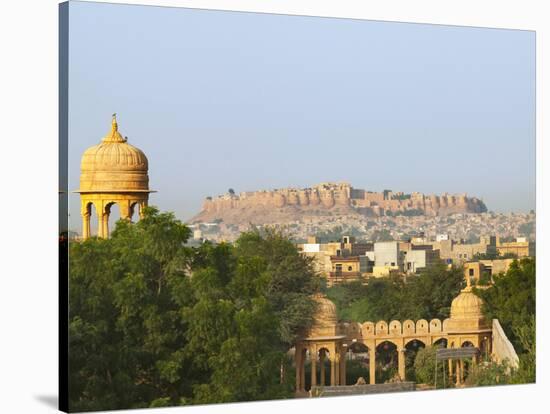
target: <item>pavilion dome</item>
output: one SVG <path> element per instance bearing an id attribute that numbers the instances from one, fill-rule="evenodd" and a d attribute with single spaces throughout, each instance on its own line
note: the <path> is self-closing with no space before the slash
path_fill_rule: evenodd
<path id="1" fill-rule="evenodd" d="M 318 337 L 333 336 L 337 334 L 338 326 L 338 322 L 336 306 L 333 302 L 321 294 L 316 294 L 313 298 L 317 305 L 314 315 L 314 318 L 309 337 Z"/>
<path id="2" fill-rule="evenodd" d="M 488 328 L 488 324 L 483 312 L 483 300 L 473 292 L 471 286 L 466 286 L 452 302 L 451 307 L 450 317 L 447 324 L 449 332 L 474 332 Z"/>
<path id="3" fill-rule="evenodd" d="M 461 319 L 478 318 L 483 317 L 482 306 L 483 308 L 483 301 L 480 297 L 473 293 L 471 287 L 467 287 L 461 291 L 459 295 L 452 301 L 450 317 L 453 319 Z"/>
<path id="4" fill-rule="evenodd" d="M 80 193 L 109 192 L 149 192 L 148 161 L 144 153 L 139 149 L 127 143 L 127 139 L 119 133 L 115 114 L 113 117 L 111 130 L 102 140 L 99 144 L 88 148 L 83 154 L 81 160 Z"/>
<path id="5" fill-rule="evenodd" d="M 314 295 L 314 299 L 317 303 L 317 311 L 315 315 L 315 322 L 323 324 L 337 324 L 337 313 L 336 306 L 331 300 L 320 294 Z"/>

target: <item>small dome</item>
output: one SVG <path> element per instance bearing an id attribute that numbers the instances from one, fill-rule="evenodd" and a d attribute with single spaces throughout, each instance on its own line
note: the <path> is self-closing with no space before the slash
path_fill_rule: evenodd
<path id="1" fill-rule="evenodd" d="M 452 301 L 450 318 L 455 319 L 467 319 L 483 317 L 482 307 L 483 305 L 483 300 L 478 296 L 473 293 L 471 288 L 467 287 L 461 291 L 461 293 Z"/>
<path id="2" fill-rule="evenodd" d="M 482 310 L 484 301 L 472 292 L 472 288 L 468 284 L 452 302 L 451 307 L 450 317 L 447 322 L 447 332 L 452 333 L 476 332 L 490 328 Z"/>
<path id="3" fill-rule="evenodd" d="M 309 337 L 328 337 L 337 335 L 338 331 L 338 319 L 335 304 L 323 295 L 321 294 L 316 294 L 313 298 L 317 305 L 314 316 L 314 320 L 310 330 Z"/>
<path id="4" fill-rule="evenodd" d="M 144 153 L 139 149 L 127 143 L 126 139 L 119 133 L 115 115 L 113 115 L 111 130 L 102 140 L 100 144 L 88 148 L 83 154 L 81 160 L 80 193 L 92 192 L 149 192 L 148 161 Z"/>
<path id="5" fill-rule="evenodd" d="M 318 303 L 317 310 L 315 316 L 315 320 L 314 324 L 337 324 L 337 315 L 336 306 L 331 300 L 320 294 L 314 295 L 314 300 Z"/>

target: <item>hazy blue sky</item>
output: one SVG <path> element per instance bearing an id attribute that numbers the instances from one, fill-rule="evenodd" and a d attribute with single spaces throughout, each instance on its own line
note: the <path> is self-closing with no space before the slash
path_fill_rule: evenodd
<path id="1" fill-rule="evenodd" d="M 97 144 L 110 128 L 111 113 L 117 112 L 120 131 L 149 158 L 151 188 L 158 191 L 149 202 L 186 220 L 199 211 L 203 199 L 234 188 L 237 192 L 291 186 L 303 187 L 326 181 L 348 181 L 355 187 L 373 190 L 467 193 L 483 198 L 491 211 L 526 211 L 535 208 L 535 32 L 201 10 L 72 2 L 70 8 L 70 88 L 69 169 L 71 189 L 78 188 L 80 154 L 88 147 Z M 71 227 L 80 228 L 78 194 L 71 197 Z"/>

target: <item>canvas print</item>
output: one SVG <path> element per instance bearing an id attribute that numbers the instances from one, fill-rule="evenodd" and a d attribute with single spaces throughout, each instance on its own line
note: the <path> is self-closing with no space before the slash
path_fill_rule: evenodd
<path id="1" fill-rule="evenodd" d="M 529 31 L 69 1 L 60 5 L 60 403 L 63 410 L 75 412 L 430 390 L 535 383 L 535 273 L 536 264 L 535 161 L 535 33 Z"/>

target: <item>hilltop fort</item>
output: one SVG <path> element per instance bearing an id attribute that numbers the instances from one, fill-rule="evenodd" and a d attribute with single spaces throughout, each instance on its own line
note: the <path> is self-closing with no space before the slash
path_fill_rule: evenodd
<path id="1" fill-rule="evenodd" d="M 458 213 L 482 213 L 488 211 L 482 200 L 462 194 L 425 195 L 417 192 L 409 194 L 387 190 L 375 192 L 354 188 L 349 183 L 322 183 L 312 187 L 303 189 L 291 188 L 235 193 L 231 190 L 227 193 L 214 198 L 208 196 L 203 204 L 202 211 L 191 220 L 192 223 L 220 220 L 226 223 L 240 224 L 245 223 L 265 224 L 269 223 L 295 220 L 303 217 L 347 214 L 372 217 L 403 215 L 407 216 L 420 215 L 434 216 Z"/>

